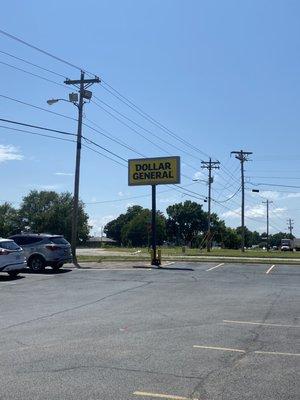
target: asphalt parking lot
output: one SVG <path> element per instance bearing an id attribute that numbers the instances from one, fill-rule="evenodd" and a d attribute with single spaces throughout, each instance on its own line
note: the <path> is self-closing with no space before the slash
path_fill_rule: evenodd
<path id="1" fill-rule="evenodd" d="M 271 400 L 300 399 L 299 298 L 300 266 L 211 263 L 173 263 L 164 269 L 136 268 L 129 266 L 111 269 L 65 269 L 56 274 L 50 270 L 43 274 L 22 273 L 18 279 L 12 279 L 1 273 L 0 283 L 0 399 L 45 399 L 122 400 L 126 399 L 215 400 L 267 399 Z"/>

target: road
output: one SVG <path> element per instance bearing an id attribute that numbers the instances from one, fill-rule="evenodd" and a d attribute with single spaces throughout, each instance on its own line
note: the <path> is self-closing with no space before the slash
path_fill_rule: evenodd
<path id="1" fill-rule="evenodd" d="M 182 400 L 192 399 L 205 400 L 242 400 L 246 399 L 295 400 L 300 398 L 299 298 L 300 266 L 206 263 L 174 263 L 165 269 L 133 268 L 129 266 L 111 269 L 66 269 L 56 274 L 51 271 L 41 274 L 24 273 L 17 280 L 0 275 L 0 373 L 0 400 L 24 399 L 39 400 L 75 399 L 90 400 L 144 400 L 159 399 Z"/>

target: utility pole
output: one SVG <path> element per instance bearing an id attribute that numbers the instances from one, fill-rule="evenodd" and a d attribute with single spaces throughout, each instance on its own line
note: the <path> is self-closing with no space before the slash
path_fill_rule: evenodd
<path id="1" fill-rule="evenodd" d="M 269 246 L 270 248 L 269 243 L 269 204 L 273 203 L 273 201 L 268 200 L 261 202 L 264 204 L 266 204 L 267 214 L 267 251 L 269 251 Z"/>
<path id="2" fill-rule="evenodd" d="M 78 266 L 76 254 L 76 248 L 78 233 L 78 217 L 79 195 L 80 168 L 82 133 L 82 129 L 83 107 L 86 102 L 85 99 L 90 100 L 92 96 L 92 92 L 88 91 L 87 88 L 93 84 L 100 82 L 100 78 L 96 77 L 92 79 L 85 79 L 84 71 L 81 71 L 80 80 L 74 80 L 66 79 L 64 83 L 68 85 L 73 85 L 77 87 L 77 89 L 79 84 L 79 99 L 78 104 L 74 103 L 78 108 L 78 118 L 77 137 L 76 160 L 75 170 L 74 189 L 73 207 L 72 220 L 72 227 L 71 244 L 73 259 L 74 264 Z"/>
<path id="3" fill-rule="evenodd" d="M 288 227 L 290 234 L 292 240 L 293 233 L 293 231 L 292 233 L 294 227 L 293 225 L 294 221 L 290 218 L 286 221 L 288 222 Z"/>
<path id="4" fill-rule="evenodd" d="M 245 250 L 245 220 L 244 216 L 245 212 L 245 202 L 244 173 L 244 162 L 249 160 L 248 156 L 254 153 L 250 152 L 248 152 L 241 150 L 239 151 L 232 151 L 231 154 L 235 154 L 235 158 L 239 160 L 241 165 L 241 189 L 242 193 L 241 206 L 241 217 L 242 237 L 241 249 L 243 253 Z"/>
<path id="5" fill-rule="evenodd" d="M 211 248 L 211 186 L 213 182 L 212 171 L 212 169 L 218 169 L 221 167 L 219 166 L 220 162 L 219 161 L 215 161 L 213 162 L 210 157 L 208 162 L 204 161 L 201 162 L 202 166 L 200 167 L 203 168 L 208 169 L 208 223 L 207 238 L 206 243 L 207 251 L 210 252 Z"/>

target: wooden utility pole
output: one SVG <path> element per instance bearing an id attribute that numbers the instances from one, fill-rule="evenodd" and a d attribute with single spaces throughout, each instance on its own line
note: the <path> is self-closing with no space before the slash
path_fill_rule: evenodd
<path id="1" fill-rule="evenodd" d="M 231 154 L 235 154 L 235 158 L 239 160 L 241 165 L 241 189 L 242 193 L 241 206 L 241 218 L 242 238 L 241 249 L 243 253 L 245 250 L 245 220 L 244 216 L 245 212 L 245 198 L 244 177 L 244 162 L 249 160 L 248 156 L 254 153 L 250 152 L 248 152 L 241 150 L 239 151 L 232 151 Z"/>
<path id="2" fill-rule="evenodd" d="M 72 229 L 71 244 L 73 259 L 74 264 L 78 266 L 76 254 L 76 248 L 78 236 L 78 216 L 79 194 L 80 170 L 81 151 L 82 133 L 82 127 L 83 107 L 85 103 L 85 99 L 90 100 L 92 93 L 86 89 L 94 83 L 98 83 L 101 81 L 97 76 L 93 79 L 85 79 L 84 71 L 81 71 L 80 80 L 71 80 L 67 79 L 64 83 L 68 85 L 75 85 L 75 86 L 79 85 L 79 99 L 78 103 L 73 102 L 78 108 L 78 119 L 77 136 L 76 159 L 75 171 L 74 188 L 74 192 L 72 220 Z"/>
<path id="3" fill-rule="evenodd" d="M 293 225 L 294 222 L 290 217 L 287 222 L 288 222 L 288 229 L 290 233 L 291 238 L 290 236 L 291 240 L 293 235 L 293 230 L 294 226 Z"/>
<path id="4" fill-rule="evenodd" d="M 268 200 L 261 202 L 264 204 L 266 204 L 267 212 L 267 250 L 268 252 L 270 247 L 269 244 L 269 204 L 273 203 L 273 201 Z"/>
<path id="5" fill-rule="evenodd" d="M 208 221 L 207 238 L 206 243 L 207 251 L 210 252 L 211 248 L 211 186 L 213 182 L 212 171 L 212 169 L 218 169 L 221 167 L 219 166 L 220 162 L 219 161 L 215 161 L 213 162 L 210 157 L 209 161 L 203 161 L 201 162 L 202 166 L 200 167 L 203 168 L 208 169 Z"/>

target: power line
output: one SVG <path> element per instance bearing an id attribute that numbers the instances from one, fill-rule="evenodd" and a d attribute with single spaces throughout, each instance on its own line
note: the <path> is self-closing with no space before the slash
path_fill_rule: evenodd
<path id="1" fill-rule="evenodd" d="M 148 133 L 152 136 L 156 137 L 157 139 L 181 152 L 186 154 L 198 160 L 199 160 L 199 157 L 195 156 L 179 147 L 167 141 L 160 136 L 151 131 L 125 115 L 114 108 L 102 100 L 101 101 L 98 97 L 94 96 L 96 99 L 107 107 L 112 110 L 123 118 L 129 121 L 140 129 L 141 129 Z M 100 106 L 96 101 L 92 101 L 93 103 L 104 111 L 107 112 L 104 107 Z M 115 117 L 112 113 L 108 113 L 114 117 Z"/>
<path id="2" fill-rule="evenodd" d="M 141 195 L 128 197 L 120 198 L 112 200 L 108 200 L 91 202 L 86 202 L 84 203 L 90 205 L 97 204 L 102 204 L 106 203 L 119 202 L 136 199 L 139 198 L 149 197 L 152 195 L 150 194 L 144 194 L 146 195 Z M 174 190 L 173 186 L 172 188 L 160 191 L 159 193 L 158 191 L 158 195 L 168 192 L 172 191 Z M 191 184 L 182 186 L 183 191 L 185 189 L 183 188 L 190 186 L 194 184 L 194 183 Z"/>
<path id="3" fill-rule="evenodd" d="M 255 186 L 267 186 L 278 187 L 295 188 L 300 188 L 300 186 L 291 185 L 277 184 L 260 183 L 256 183 L 248 182 L 250 185 Z"/>
<path id="4" fill-rule="evenodd" d="M 4 65 L 9 67 L 27 74 L 32 76 L 54 84 L 62 87 L 66 89 L 68 88 L 65 85 L 50 79 L 34 73 L 28 71 L 21 68 L 15 66 L 2 61 L 0 61 L 0 64 Z"/>
<path id="5" fill-rule="evenodd" d="M 82 146 L 108 159 L 124 167 L 126 167 L 128 166 L 120 162 L 119 161 L 112 158 L 105 154 L 104 154 L 101 152 L 89 146 L 84 143 L 82 143 Z"/>
<path id="6" fill-rule="evenodd" d="M 25 45 L 37 51 L 54 59 L 63 63 L 80 71 L 83 70 L 83 69 L 63 59 L 36 46 L 31 44 L 20 38 L 5 31 L 0 29 L 0 33 L 5 36 L 16 41 Z"/>
<path id="7" fill-rule="evenodd" d="M 0 53 L 4 54 L 10 57 L 23 62 L 27 64 L 35 67 L 39 69 L 44 70 L 44 71 L 55 75 L 61 77 L 65 79 L 67 77 L 63 75 L 52 70 L 48 69 L 24 59 L 16 56 L 4 51 L 0 50 Z"/>
<path id="8" fill-rule="evenodd" d="M 39 136 L 61 140 L 71 142 L 76 142 L 75 140 L 64 138 L 53 136 L 45 134 L 43 134 L 35 132 L 27 131 L 22 129 L 14 128 L 2 125 L 0 125 L 0 128 L 11 130 L 19 132 L 27 133 L 33 135 Z"/>
<path id="9" fill-rule="evenodd" d="M 62 114 L 49 110 L 45 109 L 45 108 L 28 103 L 11 97 L 1 94 L 0 93 L 0 97 L 4 98 L 8 100 L 16 102 L 30 107 L 33 108 L 49 113 L 62 117 L 67 119 L 72 120 L 77 122 L 77 119 L 66 115 Z"/>
<path id="10" fill-rule="evenodd" d="M 194 150 L 208 156 L 205 152 L 195 146 L 192 145 L 187 141 L 183 139 L 178 135 L 146 113 L 139 107 L 130 100 L 128 99 L 106 82 L 102 81 L 105 85 L 111 89 L 104 88 L 109 91 L 116 97 L 116 92 L 120 100 L 121 99 L 128 106 L 128 103 L 134 107 L 135 111 L 138 110 L 144 118 L 147 117 L 149 121 L 153 123 L 162 129 L 170 135 Z M 28 42 L 22 39 L 3 30 L 0 30 L 1 34 L 22 44 L 37 51 L 54 59 L 65 64 L 78 70 L 83 71 L 90 75 L 95 76 L 96 75 L 68 61 L 61 58 Z M 53 73 L 50 69 L 49 71 Z M 225 172 L 228 174 L 229 172 Z"/>
<path id="11" fill-rule="evenodd" d="M 0 118 L 0 121 L 10 123 L 33 128 L 43 130 L 64 134 L 64 135 L 77 136 L 76 134 L 71 133 L 64 131 L 58 130 L 40 126 L 38 125 L 29 124 L 17 121 L 10 120 L 6 119 Z"/>

